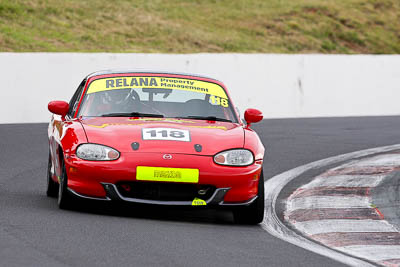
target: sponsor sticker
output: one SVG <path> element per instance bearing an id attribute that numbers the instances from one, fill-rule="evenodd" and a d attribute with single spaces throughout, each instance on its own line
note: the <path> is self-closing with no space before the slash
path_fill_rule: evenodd
<path id="1" fill-rule="evenodd" d="M 194 198 L 194 200 L 192 202 L 192 206 L 203 206 L 207 205 L 206 201 L 203 200 L 199 198 Z"/>
<path id="2" fill-rule="evenodd" d="M 85 124 L 88 126 L 96 128 L 105 128 L 111 126 L 118 126 L 122 125 L 126 126 L 131 125 L 131 126 L 144 125 L 144 123 L 103 123 L 105 124 L 97 125 Z M 185 125 L 185 127 L 197 128 L 212 129 L 228 130 L 226 127 L 222 126 L 215 126 L 205 125 L 207 126 L 197 125 L 194 126 L 190 125 Z M 186 121 L 182 121 L 182 123 L 186 123 Z M 170 120 L 164 120 L 168 122 Z M 192 123 L 194 122 L 189 122 Z"/>

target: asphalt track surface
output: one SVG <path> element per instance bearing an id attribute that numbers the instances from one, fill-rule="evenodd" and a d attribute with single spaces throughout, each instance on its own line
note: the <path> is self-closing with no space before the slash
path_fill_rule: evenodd
<path id="1" fill-rule="evenodd" d="M 235 225 L 229 212 L 202 210 L 197 211 L 162 208 L 133 208 L 129 206 L 119 208 L 101 203 L 86 203 L 74 211 L 63 211 L 58 209 L 56 200 L 45 197 L 46 172 L 48 151 L 47 142 L 47 124 L 9 124 L 0 126 L 0 222 L 0 266 L 207 266 L 343 266 L 342 264 L 285 242 L 270 235 L 259 226 L 247 226 Z M 366 117 L 364 118 L 333 118 L 266 120 L 254 125 L 267 149 L 264 167 L 264 174 L 266 179 L 291 168 L 327 157 L 363 149 L 400 143 L 400 117 Z"/>

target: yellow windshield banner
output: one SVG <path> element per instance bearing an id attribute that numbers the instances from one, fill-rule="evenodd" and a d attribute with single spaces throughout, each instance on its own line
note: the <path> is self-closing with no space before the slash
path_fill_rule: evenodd
<path id="1" fill-rule="evenodd" d="M 88 94 L 104 91 L 119 89 L 132 88 L 152 88 L 165 89 L 182 90 L 203 93 L 227 99 L 227 96 L 223 88 L 217 84 L 203 81 L 188 79 L 180 78 L 158 77 L 139 77 L 135 76 L 133 77 L 116 77 L 99 79 L 92 82 L 89 86 L 87 93 Z"/>

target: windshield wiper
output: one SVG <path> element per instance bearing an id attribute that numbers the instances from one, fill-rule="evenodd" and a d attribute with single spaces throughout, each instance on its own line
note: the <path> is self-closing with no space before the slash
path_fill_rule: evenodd
<path id="1" fill-rule="evenodd" d="M 136 112 L 132 112 L 130 113 L 111 113 L 100 115 L 103 117 L 149 117 L 162 118 L 165 116 L 161 114 L 158 114 L 144 113 Z"/>
<path id="2" fill-rule="evenodd" d="M 200 120 L 217 121 L 228 122 L 232 122 L 231 120 L 223 118 L 219 118 L 214 116 L 188 116 L 186 117 L 180 117 L 178 118 L 185 119 L 191 119 Z"/>

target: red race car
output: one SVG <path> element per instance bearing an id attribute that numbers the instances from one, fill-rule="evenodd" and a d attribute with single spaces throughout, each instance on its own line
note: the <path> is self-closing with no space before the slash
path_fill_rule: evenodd
<path id="1" fill-rule="evenodd" d="M 79 198 L 108 201 L 121 201 L 144 204 L 165 205 L 220 207 L 233 210 L 235 222 L 257 224 L 263 220 L 264 212 L 264 188 L 262 167 L 264 154 L 264 148 L 257 134 L 250 128 L 250 124 L 260 121 L 263 117 L 260 111 L 253 109 L 247 109 L 244 115 L 247 124 L 243 123 L 223 84 L 216 80 L 195 75 L 152 72 L 107 71 L 90 74 L 82 81 L 69 103 L 62 101 L 53 101 L 48 104 L 49 111 L 53 113 L 48 129 L 49 145 L 48 176 L 47 196 L 58 197 L 58 204 L 61 209 L 72 208 Z"/>

